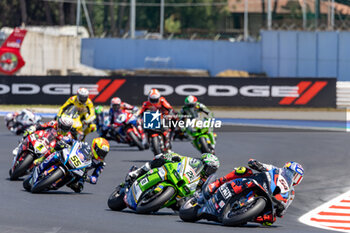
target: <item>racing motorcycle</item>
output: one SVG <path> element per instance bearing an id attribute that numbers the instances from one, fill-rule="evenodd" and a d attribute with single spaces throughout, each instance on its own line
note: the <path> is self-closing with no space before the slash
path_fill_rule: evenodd
<path id="1" fill-rule="evenodd" d="M 255 174 L 251 177 L 238 179 L 234 180 L 234 189 L 230 183 L 226 183 L 219 187 L 217 191 L 214 194 L 210 195 L 207 190 L 207 186 L 213 179 L 208 179 L 201 192 L 196 193 L 193 197 L 188 200 L 181 206 L 179 214 L 181 219 L 186 222 L 195 222 L 201 219 L 206 219 L 210 221 L 215 221 L 230 226 L 237 226 L 245 224 L 270 211 L 275 217 L 275 212 L 279 205 L 279 201 L 273 196 L 281 193 L 285 193 L 289 191 L 289 186 L 285 178 L 281 175 L 276 174 L 276 171 L 272 170 L 273 171 Z M 267 179 L 271 179 L 270 185 Z"/>
<path id="2" fill-rule="evenodd" d="M 40 123 L 42 119 L 41 116 L 34 114 L 34 112 L 28 109 L 24 109 L 20 112 L 18 112 L 8 113 L 5 118 L 5 123 L 7 127 L 9 130 L 17 135 L 19 135 L 23 134 L 26 129 L 35 124 Z"/>
<path id="3" fill-rule="evenodd" d="M 47 160 L 49 161 L 55 157 L 59 158 L 42 170 L 41 169 L 42 165 L 34 167 L 32 174 L 26 178 L 23 182 L 23 186 L 27 191 L 31 191 L 33 193 L 37 193 L 49 190 L 56 190 L 65 185 L 69 184 L 74 181 L 84 178 L 85 172 L 85 168 L 91 166 L 92 161 L 91 152 L 91 148 L 87 143 L 76 141 L 72 146 L 56 152 L 48 157 Z"/>
<path id="4" fill-rule="evenodd" d="M 18 150 L 15 156 L 14 156 L 11 169 L 9 170 L 10 180 L 15 180 L 31 171 L 33 167 L 33 161 L 38 158 L 44 155 L 49 151 L 50 147 L 55 147 L 56 143 L 55 134 L 54 129 L 48 129 L 46 130 L 40 130 L 33 133 L 24 138 L 20 143 Z"/>
<path id="5" fill-rule="evenodd" d="M 192 139 L 192 143 L 196 149 L 200 151 L 202 153 L 211 153 L 215 154 L 216 134 L 212 132 L 212 129 L 208 127 L 197 127 L 192 130 L 193 131 L 188 130 L 188 134 L 190 135 Z"/>
<path id="6" fill-rule="evenodd" d="M 135 145 L 137 146 L 139 150 L 144 150 L 145 148 L 142 141 L 143 141 L 141 132 L 137 129 L 138 123 L 138 118 L 132 113 L 125 111 L 124 111 L 120 114 L 119 114 L 113 126 L 112 132 L 110 134 L 114 136 L 113 138 L 116 140 L 115 138 L 118 137 L 118 141 L 122 143 L 126 143 L 132 146 Z"/>
<path id="7" fill-rule="evenodd" d="M 160 209 L 166 207 L 176 209 L 178 209 L 181 198 L 192 195 L 196 190 L 197 186 L 200 181 L 200 173 L 205 165 L 198 159 L 184 157 L 178 162 L 170 162 L 165 164 L 161 167 L 152 169 L 137 179 L 133 182 L 131 182 L 126 179 L 125 183 L 119 186 L 113 191 L 108 200 L 108 204 L 109 208 L 116 211 L 120 211 L 127 207 L 136 211 L 136 213 L 144 214 L 158 211 Z M 132 167 L 131 171 L 136 168 Z"/>

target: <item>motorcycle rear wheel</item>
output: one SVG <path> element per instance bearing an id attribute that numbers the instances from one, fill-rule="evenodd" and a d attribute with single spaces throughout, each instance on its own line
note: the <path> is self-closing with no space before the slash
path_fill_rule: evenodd
<path id="1" fill-rule="evenodd" d="M 236 215 L 231 215 L 231 208 L 229 204 L 225 209 L 223 213 L 223 217 L 222 221 L 223 225 L 230 226 L 238 226 L 242 224 L 252 220 L 260 214 L 264 209 L 267 203 L 266 202 L 265 198 L 259 196 L 255 203 L 247 207 L 244 213 Z"/>
<path id="2" fill-rule="evenodd" d="M 25 154 L 25 158 L 21 161 L 19 163 L 15 168 L 13 172 L 11 172 L 10 179 L 11 180 L 16 180 L 20 177 L 24 175 L 25 175 L 25 173 L 32 163 L 33 163 L 34 159 L 33 155 L 29 153 L 28 152 L 26 156 Z"/>
<path id="3" fill-rule="evenodd" d="M 59 179 L 63 177 L 64 175 L 63 171 L 62 170 L 58 168 L 52 174 L 45 178 L 41 180 L 32 187 L 31 190 L 32 193 L 38 193 L 43 191 L 48 188 L 48 187 Z"/>
<path id="4" fill-rule="evenodd" d="M 152 200 L 152 201 L 144 203 L 144 197 L 142 197 L 139 201 L 136 209 L 136 213 L 141 214 L 145 214 L 158 211 L 164 204 L 172 198 L 175 193 L 175 189 L 172 187 L 170 186 L 166 188 L 159 194 L 159 196 Z"/>
<path id="5" fill-rule="evenodd" d="M 124 195 L 120 195 L 120 187 L 117 187 L 112 193 L 109 198 L 107 203 L 109 208 L 112 210 L 116 211 L 120 211 L 127 207 L 123 199 L 124 197 Z"/>

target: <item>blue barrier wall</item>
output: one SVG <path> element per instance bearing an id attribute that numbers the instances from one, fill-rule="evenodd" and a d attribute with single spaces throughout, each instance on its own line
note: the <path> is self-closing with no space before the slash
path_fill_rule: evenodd
<path id="1" fill-rule="evenodd" d="M 171 59 L 166 65 L 159 64 L 152 67 L 163 68 L 194 69 L 202 69 L 209 70 L 210 74 L 214 75 L 226 69 L 241 70 L 256 73 L 264 72 L 270 77 L 336 77 L 340 80 L 350 81 L 350 32 L 314 32 L 292 31 L 261 31 L 262 41 L 255 43 L 216 41 L 184 40 L 141 40 L 119 39 L 82 39 L 81 63 L 100 69 L 121 69 L 152 68 L 151 64 L 146 62 L 146 57 L 158 57 Z"/>
<path id="2" fill-rule="evenodd" d="M 261 31 L 262 39 L 261 43 L 262 47 L 262 71 L 273 77 L 336 77 L 341 81 L 350 81 L 350 32 L 313 32 L 291 31 Z"/>
<path id="3" fill-rule="evenodd" d="M 82 39 L 81 63 L 100 69 L 123 69 L 150 68 L 151 65 L 145 59 L 149 57 L 153 58 L 157 57 L 166 58 L 170 58 L 170 62 L 163 66 L 158 64 L 158 68 L 197 69 L 202 69 L 209 70 L 211 75 L 215 75 L 220 72 L 227 69 L 240 70 L 257 73 L 261 71 L 261 48 L 260 43 L 250 43 L 240 42 L 234 43 L 226 41 L 210 41 L 188 40 L 141 40 L 119 39 Z"/>

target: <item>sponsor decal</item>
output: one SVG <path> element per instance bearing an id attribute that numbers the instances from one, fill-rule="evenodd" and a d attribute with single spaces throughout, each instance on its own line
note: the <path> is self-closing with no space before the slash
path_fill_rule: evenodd
<path id="1" fill-rule="evenodd" d="M 219 189 L 219 190 L 221 194 L 224 198 L 225 199 L 227 199 L 231 197 L 232 195 L 230 191 L 227 186 L 221 186 Z"/>
<path id="2" fill-rule="evenodd" d="M 148 183 L 148 180 L 146 176 L 145 178 L 143 178 L 140 182 L 141 185 L 143 186 Z"/>

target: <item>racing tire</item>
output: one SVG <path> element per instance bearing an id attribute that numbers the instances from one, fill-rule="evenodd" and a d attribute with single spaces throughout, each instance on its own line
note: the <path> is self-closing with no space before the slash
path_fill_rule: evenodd
<path id="1" fill-rule="evenodd" d="M 120 211 L 127 207 L 123 199 L 124 199 L 124 195 L 120 195 L 120 187 L 117 187 L 112 193 L 109 197 L 107 204 L 110 209 L 116 211 Z"/>
<path id="2" fill-rule="evenodd" d="M 199 139 L 199 143 L 201 146 L 201 152 L 204 153 L 211 153 L 212 151 L 209 146 L 207 142 L 207 138 L 203 137 L 200 137 Z"/>
<path id="3" fill-rule="evenodd" d="M 198 210 L 201 208 L 197 205 L 194 205 L 193 207 L 192 201 L 193 203 L 193 198 L 191 198 L 182 205 L 179 211 L 179 217 L 185 222 L 195 222 L 201 219 L 198 216 Z"/>
<path id="4" fill-rule="evenodd" d="M 52 174 L 36 183 L 31 189 L 31 192 L 34 193 L 38 193 L 43 191 L 47 188 L 53 183 L 64 176 L 64 172 L 59 168 L 52 173 Z"/>
<path id="5" fill-rule="evenodd" d="M 162 153 L 162 151 L 160 147 L 160 145 L 159 138 L 157 137 L 152 137 L 151 141 L 152 147 L 152 148 L 154 155 L 157 155 Z"/>
<path id="6" fill-rule="evenodd" d="M 254 219 L 256 217 L 263 211 L 266 205 L 266 199 L 262 197 L 258 197 L 257 201 L 253 204 L 247 208 L 245 212 L 241 214 L 230 216 L 231 211 L 230 210 L 230 205 L 228 205 L 225 209 L 223 213 L 223 217 L 222 221 L 223 225 L 230 226 L 238 226 L 243 224 Z"/>
<path id="7" fill-rule="evenodd" d="M 24 175 L 26 175 L 25 174 L 27 170 L 30 166 L 33 163 L 34 159 L 33 155 L 29 153 L 28 152 L 24 159 L 20 162 L 19 163 L 15 168 L 13 172 L 11 172 L 10 176 L 10 180 L 16 180 L 20 177 Z"/>
<path id="8" fill-rule="evenodd" d="M 24 181 L 23 182 L 23 187 L 26 191 L 30 192 L 31 191 L 31 187 L 30 183 L 31 175 L 27 177 L 26 177 Z"/>
<path id="9" fill-rule="evenodd" d="M 140 151 L 141 151 L 145 149 L 140 139 L 136 136 L 134 132 L 129 132 L 129 136 L 132 140 L 135 145 L 137 146 Z"/>
<path id="10" fill-rule="evenodd" d="M 175 189 L 173 187 L 169 186 L 165 189 L 164 189 L 162 193 L 157 197 L 151 201 L 147 203 L 143 204 L 144 198 L 143 200 L 143 196 L 139 201 L 136 209 L 136 213 L 141 214 L 145 214 L 158 211 L 163 205 L 173 197 L 175 193 Z"/>

